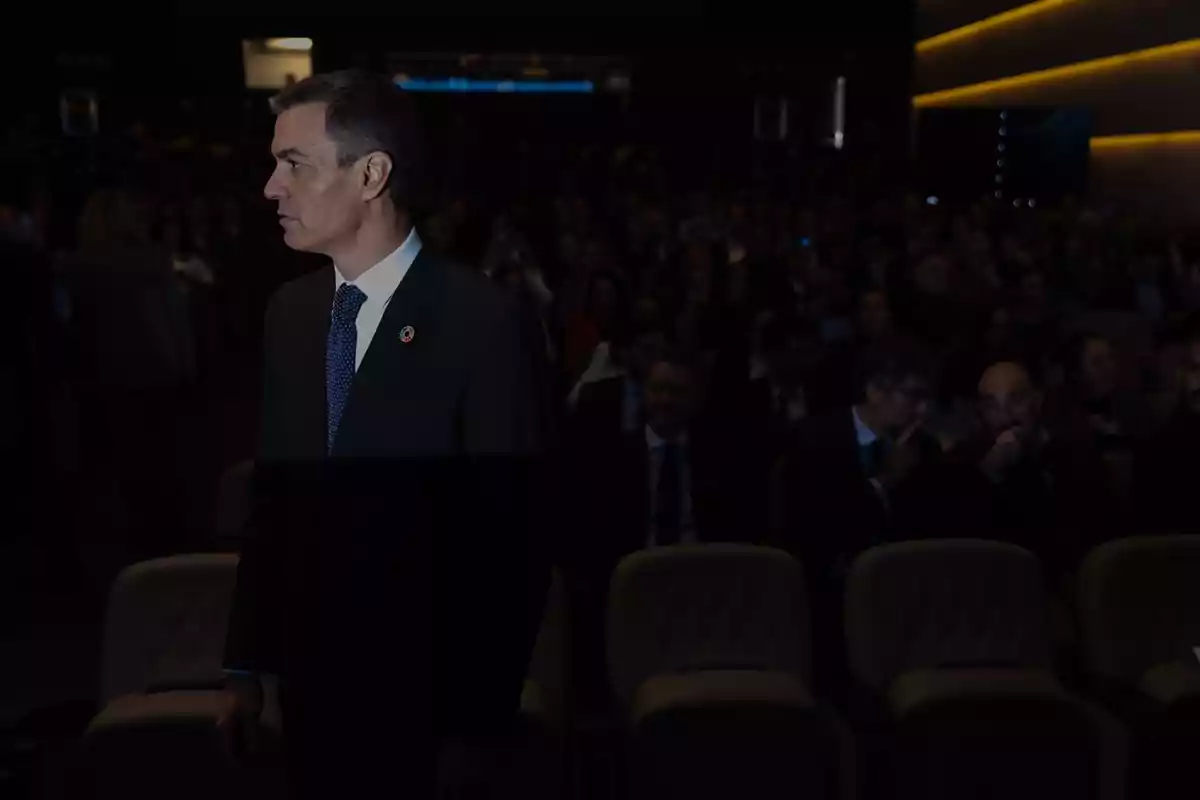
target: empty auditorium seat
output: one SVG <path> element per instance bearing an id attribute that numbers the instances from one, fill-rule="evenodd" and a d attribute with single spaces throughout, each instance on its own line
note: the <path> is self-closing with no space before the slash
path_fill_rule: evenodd
<path id="1" fill-rule="evenodd" d="M 836 716 L 814 700 L 808 686 L 810 666 L 808 609 L 801 566 L 783 551 L 743 545 L 710 544 L 655 548 L 625 557 L 614 573 L 609 598 L 607 646 L 610 677 L 634 736 L 629 773 L 631 797 L 848 797 L 854 794 L 853 747 L 849 732 Z"/>
<path id="2" fill-rule="evenodd" d="M 101 669 L 101 697 L 104 704 L 126 694 L 139 693 L 155 687 L 191 686 L 220 683 L 226 626 L 236 578 L 238 556 L 231 554 L 199 554 L 167 557 L 131 565 L 118 576 L 111 591 L 106 612 Z"/>
<path id="3" fill-rule="evenodd" d="M 1077 590 L 1086 668 L 1095 679 L 1097 688 L 1135 730 L 1137 786 L 1146 797 L 1170 797 L 1193 778 L 1192 760 L 1200 749 L 1200 653 L 1196 648 L 1200 647 L 1200 535 L 1132 537 L 1103 544 L 1089 553 L 1080 570 Z"/>
<path id="4" fill-rule="evenodd" d="M 1029 552 L 1006 543 L 954 538 L 888 544 L 865 551 L 853 563 L 847 577 L 845 618 L 849 663 L 855 678 L 884 705 L 890 723 L 884 772 L 900 796 L 997 798 L 1023 795 L 1121 798 L 1125 782 L 1126 743 L 1122 728 L 1108 713 L 1065 690 L 1054 675 L 1048 601 L 1038 560 Z"/>
<path id="5" fill-rule="evenodd" d="M 1200 646 L 1200 535 L 1139 537 L 1118 540 L 1098 546 L 1086 557 L 1078 578 L 1078 600 L 1087 667 L 1095 674 L 1113 682 L 1141 686 L 1147 695 L 1160 702 L 1175 702 L 1200 693 L 1200 660 L 1194 650 Z"/>
<path id="6" fill-rule="evenodd" d="M 232 749 L 233 704 L 231 696 L 221 690 L 221 664 L 228 613 L 236 577 L 237 555 L 204 554 L 167 557 L 137 564 L 119 574 L 109 598 L 103 639 L 100 694 L 102 707 L 84 735 L 87 759 L 96 787 L 105 794 L 168 795 L 176 797 L 203 797 L 217 791 L 231 791 L 237 782 Z"/>
<path id="7" fill-rule="evenodd" d="M 547 593 L 543 615 L 538 634 L 532 654 L 522 697 L 522 712 L 527 716 L 540 720 L 550 728 L 562 728 L 566 699 L 566 656 L 567 614 L 564 578 L 556 569 Z"/>
<path id="8" fill-rule="evenodd" d="M 501 778 L 503 795 L 530 798 L 560 798 L 567 782 L 566 657 L 567 613 L 563 576 L 556 570 L 547 593 L 541 624 L 530 660 L 521 698 L 518 732 L 514 750 L 507 760 L 507 768 Z"/>

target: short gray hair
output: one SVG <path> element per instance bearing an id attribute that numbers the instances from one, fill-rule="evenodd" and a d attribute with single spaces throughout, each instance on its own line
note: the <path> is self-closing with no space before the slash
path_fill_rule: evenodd
<path id="1" fill-rule="evenodd" d="M 359 70 L 342 70 L 313 75 L 289 86 L 271 99 L 271 109 L 278 115 L 291 108 L 312 103 L 324 103 L 326 107 L 326 132 L 337 145 L 339 165 L 346 166 L 372 152 L 383 152 L 390 156 L 393 166 L 388 185 L 389 194 L 398 208 L 410 207 L 420 161 L 420 140 L 417 117 L 410 97 L 385 76 Z"/>

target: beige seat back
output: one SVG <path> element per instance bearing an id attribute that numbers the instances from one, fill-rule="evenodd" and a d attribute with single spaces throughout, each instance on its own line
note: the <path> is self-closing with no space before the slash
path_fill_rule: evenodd
<path id="1" fill-rule="evenodd" d="M 858 680 L 877 691 L 885 692 L 894 679 L 910 670 L 941 667 L 992 666 L 1035 668 L 1051 666 L 1052 650 L 1049 628 L 1049 608 L 1040 563 L 1030 552 L 1012 545 L 985 540 L 951 539 L 895 543 L 868 549 L 854 561 L 847 577 L 845 619 L 850 668 Z"/>
<path id="2" fill-rule="evenodd" d="M 547 594 L 540 627 L 530 659 L 525 688 L 522 699 L 522 708 L 526 712 L 550 721 L 561 720 L 566 698 L 566 660 L 567 628 L 566 596 L 563 575 L 555 569 Z"/>
<path id="3" fill-rule="evenodd" d="M 1193 648 L 1200 647 L 1200 535 L 1138 537 L 1112 541 L 1094 548 L 1084 560 L 1078 579 L 1078 600 L 1087 666 L 1097 675 L 1112 680 L 1135 681 L 1151 667 L 1177 661 L 1194 662 Z"/>
<path id="4" fill-rule="evenodd" d="M 619 699 L 628 710 L 640 685 L 652 676 L 701 670 L 771 670 L 797 674 L 807 684 L 810 668 L 808 609 L 801 564 L 781 550 L 737 544 L 700 544 L 648 549 L 625 557 L 615 570 L 610 590 L 607 623 L 607 654 L 610 676 Z"/>
<path id="5" fill-rule="evenodd" d="M 238 556 L 234 554 L 199 554 L 174 556 L 143 562 L 124 569 L 117 578 L 109 596 L 102 649 L 101 678 L 101 703 L 157 685 L 189 685 L 220 682 L 227 621 L 236 579 Z"/>

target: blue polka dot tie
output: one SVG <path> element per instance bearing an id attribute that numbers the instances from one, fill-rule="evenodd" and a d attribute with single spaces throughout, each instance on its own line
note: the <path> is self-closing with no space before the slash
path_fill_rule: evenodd
<path id="1" fill-rule="evenodd" d="M 341 418 L 348 398 L 355 373 L 356 347 L 357 341 L 356 320 L 359 310 L 367 298 L 361 290 L 345 282 L 338 289 L 335 295 L 327 341 L 326 360 L 327 430 L 327 451 L 332 452 Z"/>

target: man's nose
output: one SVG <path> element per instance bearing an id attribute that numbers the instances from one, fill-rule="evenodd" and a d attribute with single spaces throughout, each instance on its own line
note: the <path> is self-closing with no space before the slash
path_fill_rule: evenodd
<path id="1" fill-rule="evenodd" d="M 264 187 L 263 194 L 269 200 L 277 201 L 283 198 L 284 195 L 283 188 L 277 178 L 277 172 L 273 172 Z"/>

